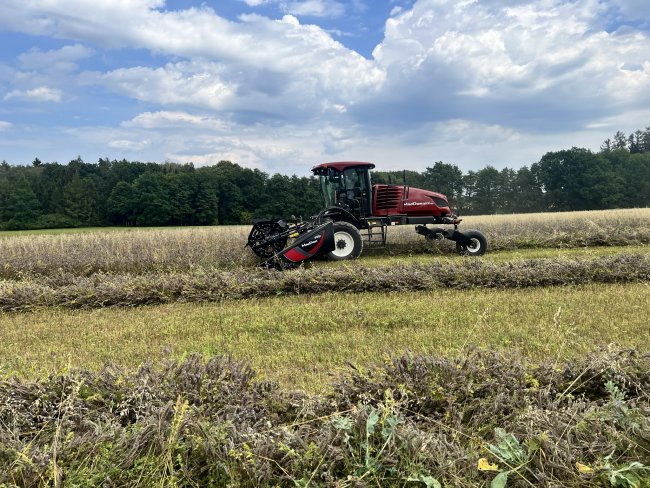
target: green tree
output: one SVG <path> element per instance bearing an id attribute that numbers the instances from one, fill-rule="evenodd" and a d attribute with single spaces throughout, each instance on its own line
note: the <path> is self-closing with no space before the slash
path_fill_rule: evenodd
<path id="1" fill-rule="evenodd" d="M 543 194 L 540 185 L 532 171 L 526 165 L 518 170 L 514 179 L 512 205 L 512 211 L 516 213 L 538 212 L 543 210 Z"/>
<path id="2" fill-rule="evenodd" d="M 628 140 L 624 132 L 618 130 L 614 136 L 614 141 L 612 145 L 612 149 L 616 150 L 617 149 L 627 149 Z"/>
<path id="3" fill-rule="evenodd" d="M 185 172 L 179 172 L 165 175 L 168 182 L 170 193 L 169 197 L 172 205 L 171 216 L 171 224 L 176 225 L 188 225 L 193 223 L 193 218 L 194 210 L 192 207 L 192 200 L 195 189 L 196 180 L 193 174 Z"/>
<path id="4" fill-rule="evenodd" d="M 18 181 L 13 184 L 12 190 L 7 199 L 7 204 L 5 212 L 5 217 L 7 220 L 5 227 L 11 230 L 28 229 L 34 227 L 38 218 L 42 213 L 41 205 L 31 187 L 23 176 Z"/>
<path id="5" fill-rule="evenodd" d="M 478 214 L 493 214 L 499 208 L 502 189 L 500 172 L 492 166 L 488 166 L 476 172 L 475 192 L 474 203 L 472 209 L 473 213 Z"/>
<path id="6" fill-rule="evenodd" d="M 424 182 L 425 188 L 443 194 L 454 204 L 458 205 L 462 196 L 463 190 L 463 173 L 456 165 L 445 163 L 438 161 L 431 167 L 427 167 L 424 173 Z"/>
<path id="7" fill-rule="evenodd" d="M 545 209 L 555 211 L 587 210 L 602 208 L 607 208 L 615 203 L 620 193 L 622 185 L 622 178 L 614 173 L 611 162 L 601 153 L 597 155 L 586 149 L 573 147 L 572 149 L 546 153 L 539 162 L 534 164 L 531 169 L 540 183 L 544 192 Z M 626 153 L 625 148 L 612 151 L 607 154 Z"/>
<path id="8" fill-rule="evenodd" d="M 75 173 L 71 180 L 63 190 L 63 199 L 65 210 L 65 215 L 82 225 L 86 226 L 99 225 L 99 196 L 95 187 L 92 177 L 81 178 L 79 173 Z"/>
<path id="9" fill-rule="evenodd" d="M 173 217 L 173 205 L 169 198 L 171 193 L 168 181 L 162 173 L 145 172 L 134 182 L 135 204 L 135 216 L 136 224 L 142 226 L 161 226 L 168 225 L 171 221 Z"/>
<path id="10" fill-rule="evenodd" d="M 137 196 L 132 184 L 125 181 L 120 181 L 115 186 L 111 192 L 107 202 L 107 212 L 111 223 L 122 225 L 135 225 L 136 221 Z"/>
<path id="11" fill-rule="evenodd" d="M 463 194 L 459 208 L 459 213 L 464 214 L 474 214 L 477 177 L 476 172 L 470 170 L 467 174 L 463 175 Z"/>
<path id="12" fill-rule="evenodd" d="M 514 203 L 516 196 L 516 172 L 509 168 L 505 168 L 499 172 L 498 186 L 499 188 L 499 198 L 496 203 L 495 210 L 497 213 L 501 213 L 505 212 L 510 213 L 514 212 Z"/>
<path id="13" fill-rule="evenodd" d="M 198 180 L 193 198 L 193 203 L 192 207 L 194 211 L 193 223 L 197 225 L 212 225 L 217 223 L 218 217 L 218 199 L 216 189 L 203 180 Z"/>

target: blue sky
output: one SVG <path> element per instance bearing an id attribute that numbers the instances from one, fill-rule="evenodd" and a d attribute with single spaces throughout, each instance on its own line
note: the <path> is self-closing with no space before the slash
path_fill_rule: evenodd
<path id="1" fill-rule="evenodd" d="M 422 169 L 438 160 L 457 164 L 465 171 L 491 165 L 517 167 L 537 161 L 546 151 L 581 146 L 597 149 L 602 141 L 618 130 L 630 131 L 650 126 L 650 3 L 646 0 L 218 0 L 3 0 L 0 4 L 0 158 L 12 163 L 29 163 L 35 158 L 64 163 L 79 156 L 91 163 L 101 157 L 146 161 L 175 161 L 206 165 L 225 159 L 269 172 L 305 174 L 314 163 L 331 160 L 369 160 L 382 169 Z"/>

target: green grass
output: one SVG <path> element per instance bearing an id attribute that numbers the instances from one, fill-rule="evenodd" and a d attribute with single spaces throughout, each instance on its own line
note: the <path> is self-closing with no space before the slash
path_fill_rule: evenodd
<path id="1" fill-rule="evenodd" d="M 484 347 L 518 351 L 534 359 L 578 357 L 600 345 L 614 342 L 648 351 L 650 287 L 643 283 L 624 285 L 595 285 L 505 290 L 436 290 L 431 292 L 331 294 L 223 302 L 219 304 L 175 304 L 127 309 L 102 309 L 91 311 L 69 311 L 51 309 L 40 312 L 0 315 L 0 370 L 3 375 L 16 374 L 27 377 L 36 377 L 55 370 L 83 367 L 96 369 L 108 360 L 130 368 L 146 361 L 198 352 L 208 355 L 228 354 L 250 361 L 266 377 L 279 380 L 286 385 L 312 391 L 323 390 L 331 381 L 331 374 L 341 370 L 349 362 L 364 366 L 380 363 L 390 355 L 398 355 L 407 350 L 415 352 L 454 354 L 473 344 Z"/>

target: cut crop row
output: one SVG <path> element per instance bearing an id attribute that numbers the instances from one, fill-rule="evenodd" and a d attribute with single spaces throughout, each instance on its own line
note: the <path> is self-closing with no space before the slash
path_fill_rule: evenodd
<path id="1" fill-rule="evenodd" d="M 334 292 L 379 292 L 432 290 L 438 288 L 513 288 L 601 283 L 650 282 L 650 257 L 646 254 L 623 254 L 615 256 L 604 256 L 588 259 L 566 259 L 556 258 L 493 262 L 482 260 L 466 259 L 428 264 L 406 264 L 387 266 L 364 266 L 358 263 L 349 266 L 304 268 L 288 272 L 270 271 L 259 269 L 240 269 L 231 271 L 209 270 L 196 270 L 191 273 L 124 275 L 97 273 L 89 277 L 72 277 L 70 281 L 43 283 L 37 280 L 8 281 L 0 282 L 0 311 L 18 311 L 51 306 L 71 308 L 93 308 L 109 306 L 131 306 L 177 302 L 195 302 Z"/>

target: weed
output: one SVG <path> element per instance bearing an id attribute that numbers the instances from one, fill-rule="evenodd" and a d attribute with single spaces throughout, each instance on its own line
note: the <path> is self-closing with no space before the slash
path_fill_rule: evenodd
<path id="1" fill-rule="evenodd" d="M 307 396 L 256 378 L 249 366 L 220 356 L 205 362 L 196 355 L 155 368 L 148 364 L 131 373 L 109 365 L 98 372 L 72 371 L 34 381 L 0 380 L 0 483 L 29 486 L 41 484 L 136 486 L 401 486 L 408 484 L 437 488 L 443 485 L 503 487 L 506 481 L 525 486 L 582 486 L 588 479 L 626 488 L 648 486 L 647 435 L 650 430 L 650 356 L 611 348 L 559 366 L 563 373 L 558 376 L 553 362 L 529 363 L 517 356 L 477 350 L 466 351 L 455 357 L 404 355 L 365 373 L 351 369 L 326 396 Z M 579 426 L 590 411 L 607 415 L 608 404 L 625 401 L 637 412 L 637 428 L 625 422 L 602 421 L 584 429 Z M 605 377 L 617 377 L 625 386 L 625 399 L 620 392 L 602 384 Z M 444 385 L 445 402 L 430 401 L 431 384 Z M 581 393 L 574 392 L 573 399 L 559 394 L 571 383 L 582 383 Z M 540 389 L 526 389 L 526 383 L 530 376 L 538 378 Z M 469 396 L 468 384 L 476 391 Z M 494 464 L 482 457 L 493 456 Z"/>

